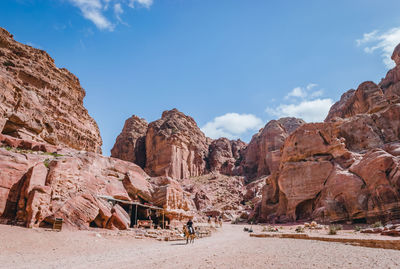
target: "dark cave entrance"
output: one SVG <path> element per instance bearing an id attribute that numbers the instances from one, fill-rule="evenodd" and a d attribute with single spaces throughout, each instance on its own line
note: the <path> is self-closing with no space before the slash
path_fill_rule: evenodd
<path id="1" fill-rule="evenodd" d="M 302 202 L 297 205 L 295 213 L 296 215 L 296 221 L 299 220 L 309 220 L 311 219 L 314 205 L 314 199 L 310 199 Z"/>

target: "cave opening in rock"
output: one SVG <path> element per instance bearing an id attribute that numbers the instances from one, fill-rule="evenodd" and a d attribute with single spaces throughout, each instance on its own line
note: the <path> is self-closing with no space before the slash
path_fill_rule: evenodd
<path id="1" fill-rule="evenodd" d="M 366 218 L 357 218 L 359 219 L 354 219 L 352 220 L 353 224 L 367 224 L 367 222 Z"/>
<path id="2" fill-rule="evenodd" d="M 9 120 L 7 120 L 4 125 L 3 129 L 1 130 L 1 134 L 12 136 L 17 138 L 21 138 L 18 136 L 18 132 L 17 132 L 20 127 L 16 124 L 13 122 Z"/>
<path id="3" fill-rule="evenodd" d="M 296 215 L 296 220 L 310 220 L 312 215 L 314 204 L 314 199 L 310 199 L 302 202 L 297 205 L 295 213 Z"/>

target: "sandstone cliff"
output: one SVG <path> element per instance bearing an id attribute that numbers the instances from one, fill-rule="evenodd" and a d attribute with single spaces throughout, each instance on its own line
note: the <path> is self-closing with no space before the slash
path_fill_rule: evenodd
<path id="1" fill-rule="evenodd" d="M 102 142 L 97 124 L 89 115 L 83 104 L 85 93 L 76 77 L 66 69 L 56 67 L 53 59 L 45 52 L 17 42 L 12 38 L 14 37 L 5 30 L 0 27 L 0 132 L 14 137 L 68 147 L 76 149 L 101 153 Z"/>
<path id="2" fill-rule="evenodd" d="M 163 112 L 162 118 L 149 124 L 146 136 L 146 165 L 145 169 L 150 175 L 157 176 L 169 176 L 173 178 L 180 179 L 203 175 L 206 168 L 206 163 L 205 159 L 208 151 L 208 140 L 198 127 L 195 121 L 191 117 L 187 116 L 175 109 Z"/>
<path id="3" fill-rule="evenodd" d="M 220 139 L 213 140 L 209 146 L 208 163 L 209 168 L 211 172 L 218 172 L 222 174 L 229 175 L 237 175 L 242 173 L 239 166 L 242 156 L 242 152 L 247 145 L 247 144 L 240 140 L 229 140 L 226 138 L 218 138 Z"/>
<path id="4" fill-rule="evenodd" d="M 340 101 L 333 105 L 324 123 L 303 124 L 286 139 L 282 148 L 279 169 L 267 177 L 263 192 L 263 196 L 259 218 L 262 221 L 288 221 L 314 219 L 325 221 L 341 221 L 370 222 L 378 220 L 400 219 L 400 183 L 399 178 L 400 126 L 399 122 L 400 116 L 399 45 L 391 58 L 396 61 L 397 66 L 389 72 L 379 85 L 372 82 L 364 82 L 355 90 L 350 90 L 342 96 Z"/>
<path id="5" fill-rule="evenodd" d="M 147 132 L 148 124 L 145 120 L 138 117 L 134 115 L 130 118 L 126 120 L 123 129 L 121 133 L 117 138 L 115 143 L 111 151 L 111 156 L 119 159 L 135 163 L 144 169 L 146 162 L 146 158 L 145 137 Z"/>
<path id="6" fill-rule="evenodd" d="M 170 221 L 184 219 L 194 215 L 195 206 L 188 193 L 184 191 L 177 181 L 170 179 L 161 180 L 157 179 L 152 179 L 138 166 L 132 163 L 100 155 L 96 153 L 77 151 L 70 149 L 54 148 L 49 145 L 26 140 L 16 139 L 10 136 L 0 135 L 0 218 L 2 222 L 19 224 L 31 227 L 45 226 L 51 224 L 57 216 L 64 219 L 65 225 L 71 228 L 86 229 L 90 226 L 95 227 L 114 229 L 128 229 L 132 221 L 127 213 L 129 206 L 124 208 L 117 204 L 113 206 L 106 202 L 108 198 L 126 201 L 144 201 L 164 208 L 166 216 Z"/>
<path id="7" fill-rule="evenodd" d="M 281 148 L 283 145 L 286 138 L 295 130 L 300 126 L 305 123 L 303 120 L 295 118 L 280 118 L 282 119 L 269 121 L 263 129 L 253 136 L 249 144 L 243 152 L 243 160 L 241 164 L 242 168 L 242 174 L 246 176 L 249 181 L 255 178 L 273 173 L 278 169 L 281 156 Z"/>

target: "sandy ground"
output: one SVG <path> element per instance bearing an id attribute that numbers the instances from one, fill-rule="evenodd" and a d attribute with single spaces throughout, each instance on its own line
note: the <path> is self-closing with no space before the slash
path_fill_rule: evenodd
<path id="1" fill-rule="evenodd" d="M 251 238 L 248 233 L 243 232 L 243 226 L 237 225 L 225 225 L 210 237 L 197 240 L 194 244 L 186 245 L 181 241 L 169 242 L 161 242 L 150 239 L 135 239 L 131 236 L 102 231 L 56 232 L 0 225 L 0 268 L 93 268 L 97 269 L 106 268 L 233 268 L 400 268 L 400 251 L 359 247 L 337 243 L 303 240 L 271 238 Z"/>

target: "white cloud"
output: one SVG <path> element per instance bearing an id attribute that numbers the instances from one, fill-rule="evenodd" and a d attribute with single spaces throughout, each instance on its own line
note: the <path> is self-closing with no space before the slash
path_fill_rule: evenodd
<path id="1" fill-rule="evenodd" d="M 214 118 L 214 120 L 205 124 L 201 129 L 208 137 L 215 139 L 221 137 L 225 137 L 229 139 L 235 139 L 249 131 L 259 130 L 263 125 L 263 121 L 255 116 L 251 114 L 227 113 L 227 114 Z"/>
<path id="2" fill-rule="evenodd" d="M 128 5 L 130 6 L 128 7 L 134 8 L 135 6 L 135 2 L 139 3 L 138 4 L 148 8 L 153 4 L 153 0 L 130 0 Z"/>
<path id="3" fill-rule="evenodd" d="M 102 11 L 103 7 L 103 3 L 99 0 L 70 0 L 73 4 L 81 10 L 83 16 L 87 19 L 91 21 L 100 29 L 104 30 L 106 29 L 112 31 L 114 27 L 112 23 L 103 15 Z"/>
<path id="4" fill-rule="evenodd" d="M 323 121 L 328 113 L 331 106 L 332 106 L 333 102 L 330 98 L 321 98 L 325 92 L 323 90 L 317 88 L 318 85 L 314 83 L 310 83 L 304 87 L 296 87 L 283 98 L 287 101 L 278 105 L 274 107 L 267 107 L 265 111 L 271 115 L 278 118 L 285 117 L 294 117 L 301 118 L 308 122 L 316 122 Z M 289 100 L 290 103 L 285 103 Z"/>
<path id="5" fill-rule="evenodd" d="M 297 87 L 295 88 L 285 96 L 285 99 L 289 99 L 290 97 L 294 97 L 305 98 L 307 95 L 306 91 L 301 88 L 302 87 Z"/>
<path id="6" fill-rule="evenodd" d="M 111 0 L 69 0 L 72 4 L 80 9 L 84 18 L 88 19 L 96 25 L 96 27 L 102 30 L 106 30 L 113 31 L 115 27 L 115 23 L 110 20 L 107 15 L 107 11 Z M 114 0 L 114 13 L 118 20 L 118 21 L 122 22 L 120 15 L 124 12 L 122 5 L 128 4 L 128 6 L 132 8 L 136 7 L 135 2 L 139 6 L 143 6 L 149 8 L 152 4 L 154 0 L 129 0 L 129 3 L 125 0 Z"/>
<path id="7" fill-rule="evenodd" d="M 323 90 L 314 90 L 318 85 L 314 83 L 310 83 L 305 87 L 296 87 L 285 96 L 286 101 L 287 100 L 293 98 L 298 98 L 305 99 L 308 97 L 317 97 L 322 95 L 323 94 Z"/>
<path id="8" fill-rule="evenodd" d="M 266 111 L 268 113 L 279 118 L 284 117 L 294 117 L 301 118 L 307 122 L 319 122 L 324 120 L 328 113 L 330 108 L 333 104 L 332 99 L 327 98 L 325 99 L 305 100 L 297 104 L 282 104 L 275 108 L 267 108 Z"/>
<path id="9" fill-rule="evenodd" d="M 323 90 L 319 90 L 312 92 L 310 95 L 311 98 L 314 98 L 319 97 L 323 95 Z"/>
<path id="10" fill-rule="evenodd" d="M 387 68 L 393 68 L 395 65 L 391 58 L 392 53 L 396 45 L 400 43 L 400 27 L 396 27 L 398 28 L 393 28 L 385 32 L 380 32 L 376 30 L 369 33 L 365 33 L 361 39 L 356 40 L 357 46 L 364 46 L 364 51 L 367 53 L 373 53 L 376 51 L 380 51 L 383 61 Z M 366 44 L 372 44 L 369 46 L 365 46 Z"/>
<path id="11" fill-rule="evenodd" d="M 312 83 L 311 83 L 307 85 L 306 88 L 308 91 L 309 91 L 318 86 L 318 84 Z"/>
<path id="12" fill-rule="evenodd" d="M 118 21 L 122 22 L 122 20 L 120 16 L 122 14 L 123 14 L 124 11 L 120 3 L 116 3 L 114 6 L 114 11 L 116 18 L 117 16 Z"/>

